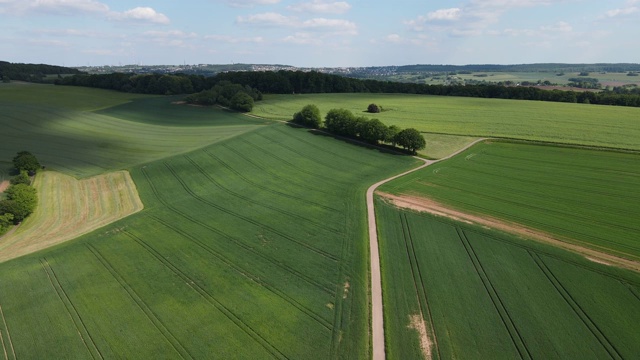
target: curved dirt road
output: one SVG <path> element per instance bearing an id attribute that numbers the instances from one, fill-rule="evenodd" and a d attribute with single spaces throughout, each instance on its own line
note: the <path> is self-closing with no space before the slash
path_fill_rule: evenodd
<path id="1" fill-rule="evenodd" d="M 376 189 L 383 184 L 433 164 L 450 158 L 466 150 L 477 143 L 487 140 L 486 138 L 481 138 L 467 145 L 461 149 L 443 158 L 436 160 L 427 160 L 416 157 L 416 158 L 425 162 L 421 166 L 378 182 L 369 187 L 366 194 L 370 248 L 371 278 L 372 314 L 372 336 L 373 360 L 384 360 L 386 357 L 384 341 L 383 305 L 382 296 L 382 288 L 378 239 L 373 196 Z"/>

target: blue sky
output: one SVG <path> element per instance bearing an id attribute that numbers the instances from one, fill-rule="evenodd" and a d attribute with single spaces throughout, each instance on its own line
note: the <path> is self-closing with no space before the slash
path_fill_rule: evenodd
<path id="1" fill-rule="evenodd" d="M 238 63 L 284 64 L 304 67 L 404 65 L 411 64 L 509 64 L 552 62 L 577 63 L 590 62 L 640 62 L 640 0 L 464 0 L 458 1 L 266 0 L 0 0 L 0 60 L 13 62 L 44 63 L 71 66 L 88 65 Z"/>

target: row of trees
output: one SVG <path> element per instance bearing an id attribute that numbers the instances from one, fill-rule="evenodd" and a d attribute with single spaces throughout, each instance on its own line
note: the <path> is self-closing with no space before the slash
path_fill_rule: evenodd
<path id="1" fill-rule="evenodd" d="M 262 100 L 262 93 L 256 89 L 246 85 L 244 86 L 226 81 L 221 81 L 208 90 L 204 90 L 198 93 L 192 94 L 186 97 L 185 101 L 190 104 L 204 105 L 207 106 L 218 104 L 225 107 L 229 107 L 235 110 L 246 112 L 250 112 L 254 105 L 254 101 Z"/>
<path id="2" fill-rule="evenodd" d="M 19 173 L 11 179 L 11 184 L 4 193 L 7 198 L 0 201 L 0 234 L 4 233 L 12 224 L 17 224 L 21 222 L 32 213 L 37 204 L 37 194 L 36 189 L 31 186 L 31 180 L 30 175 L 34 175 L 40 168 L 40 164 L 33 154 L 26 151 L 21 151 L 13 159 L 14 168 Z"/>
<path id="3" fill-rule="evenodd" d="M 48 75 L 77 74 L 81 73 L 78 69 L 51 65 L 41 64 L 34 64 L 12 63 L 4 61 L 0 61 L 0 78 L 3 82 L 7 82 L 14 80 L 33 82 L 44 82 Z"/>
<path id="4" fill-rule="evenodd" d="M 306 106 L 293 115 L 293 122 L 309 127 L 318 129 L 323 127 L 327 131 L 337 135 L 358 139 L 373 144 L 387 143 L 393 146 L 399 146 L 413 153 L 424 148 L 426 144 L 425 140 L 418 130 L 412 128 L 406 129 L 401 129 L 395 125 L 387 126 L 378 119 L 371 119 L 361 116 L 356 116 L 350 111 L 346 109 L 331 109 L 326 115 L 323 124 L 319 109 L 315 105 L 311 104 Z"/>
<path id="5" fill-rule="evenodd" d="M 504 86 L 493 84 L 461 85 L 433 85 L 371 80 L 363 80 L 315 72 L 290 71 L 266 72 L 245 71 L 221 73 L 209 78 L 199 75 L 187 75 L 183 74 L 165 75 L 153 74 L 141 75 L 116 73 L 103 75 L 77 75 L 56 80 L 56 84 L 85 86 L 148 94 L 188 94 L 210 89 L 222 80 L 256 89 L 263 93 L 279 94 L 310 93 L 397 93 L 509 99 L 598 104 L 640 107 L 640 94 L 621 94 L 608 90 L 593 92 L 587 95 L 581 92 L 554 90 L 545 90 L 533 87 L 517 86 Z"/>

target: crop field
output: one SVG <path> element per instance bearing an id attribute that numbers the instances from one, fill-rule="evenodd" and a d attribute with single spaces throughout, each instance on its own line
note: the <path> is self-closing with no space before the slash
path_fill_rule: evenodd
<path id="1" fill-rule="evenodd" d="M 253 114 L 271 119 L 290 120 L 294 114 L 307 104 L 314 104 L 318 106 L 323 116 L 332 108 L 341 107 L 348 109 L 356 114 L 378 119 L 387 125 L 396 125 L 402 128 L 413 127 L 424 133 L 446 134 L 479 137 L 498 137 L 627 149 L 640 150 L 640 127 L 637 120 L 640 116 L 640 108 L 619 107 L 579 104 L 493 99 L 397 94 L 312 94 L 308 95 L 269 95 L 254 107 Z M 388 110 L 378 114 L 370 114 L 365 112 L 369 103 L 375 103 Z"/>
<path id="2" fill-rule="evenodd" d="M 174 98 L 158 97 L 144 97 L 101 90 L 45 85 L 3 84 L 0 88 L 0 127 L 2 134 L 0 145 L 0 158 L 10 159 L 19 151 L 29 149 L 46 167 L 77 177 L 87 177 L 118 169 L 124 169 L 134 165 L 193 150 L 251 129 L 266 122 L 254 119 L 244 118 L 222 110 L 210 108 L 206 109 L 170 104 Z M 121 116 L 133 107 L 138 111 L 152 111 L 154 121 L 142 122 L 132 114 L 133 120 Z M 176 110 L 155 112 L 154 109 L 165 109 L 172 105 Z M 184 121 L 190 126 L 181 126 Z"/>
<path id="3" fill-rule="evenodd" d="M 621 270 L 590 262 L 577 255 L 542 244 L 520 240 L 515 237 L 437 218 L 427 214 L 401 210 L 379 199 L 376 204 L 381 248 L 387 355 L 389 359 L 418 359 L 429 353 L 433 359 L 513 359 L 600 359 L 604 358 L 625 359 L 635 358 L 640 351 L 637 335 L 640 331 L 640 277 L 637 273 Z"/>
<path id="4" fill-rule="evenodd" d="M 34 213 L 27 218 L 15 232 L 0 239 L 0 262 L 39 250 L 72 239 L 125 217 L 143 209 L 143 205 L 138 195 L 135 185 L 128 172 L 124 171 L 119 171 L 80 180 L 57 172 L 46 171 L 37 175 L 34 185 L 38 192 L 39 204 Z"/>
<path id="5" fill-rule="evenodd" d="M 396 194 L 406 194 L 427 197 L 476 214 L 485 214 L 521 224 L 553 234 L 561 239 L 634 260 L 640 260 L 640 243 L 638 237 L 640 230 L 640 197 L 637 190 L 640 185 L 640 155 L 625 153 L 497 142 L 487 142 L 475 146 L 453 158 L 383 186 L 380 190 Z"/>
<path id="6" fill-rule="evenodd" d="M 221 358 L 366 358 L 370 356 L 368 255 L 364 193 L 368 184 L 415 166 L 419 162 L 411 157 L 389 155 L 281 124 L 257 128 L 198 150 L 133 167 L 131 173 L 145 207 L 142 211 L 70 242 L 0 264 L 0 337 L 8 358 L 53 358 L 62 356 L 78 358 L 165 357 L 203 358 L 214 354 Z"/>

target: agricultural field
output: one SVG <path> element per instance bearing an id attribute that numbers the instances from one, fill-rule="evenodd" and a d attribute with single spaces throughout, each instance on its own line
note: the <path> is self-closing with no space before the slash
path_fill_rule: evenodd
<path id="1" fill-rule="evenodd" d="M 53 169 L 78 178 L 96 175 L 115 169 L 125 169 L 134 165 L 193 150 L 255 128 L 266 122 L 255 119 L 245 119 L 218 109 L 207 109 L 171 104 L 176 98 L 141 96 L 94 89 L 13 83 L 0 85 L 0 127 L 3 139 L 0 143 L 0 158 L 10 159 L 19 151 L 29 149 L 47 169 Z M 133 107 L 138 111 L 150 111 L 153 115 L 153 121 L 140 121 L 140 116 L 129 119 L 123 116 Z M 175 110 L 165 110 L 173 106 Z M 160 108 L 166 111 L 154 111 Z M 189 126 L 182 126 L 183 121 Z"/>
<path id="2" fill-rule="evenodd" d="M 138 195 L 135 185 L 128 172 L 124 171 L 113 172 L 85 179 L 79 180 L 67 175 L 51 171 L 44 171 L 37 175 L 33 185 L 38 191 L 39 204 L 35 211 L 13 233 L 0 238 L 0 262 L 34 252 L 74 238 L 104 226 L 141 210 L 143 205 Z"/>
<path id="3" fill-rule="evenodd" d="M 489 141 L 475 146 L 453 158 L 434 165 L 383 186 L 380 190 L 388 193 L 429 198 L 473 214 L 482 214 L 542 231 L 564 241 L 636 261 L 640 261 L 640 245 L 638 237 L 640 230 L 640 197 L 637 190 L 640 185 L 640 154 L 628 153 Z"/>
<path id="4" fill-rule="evenodd" d="M 370 357 L 368 252 L 364 191 L 373 182 L 416 166 L 418 161 L 410 157 L 389 155 L 282 124 L 274 124 L 236 133 L 241 135 L 193 151 L 129 168 L 145 207 L 142 211 L 69 242 L 0 264 L 0 337 L 8 358 L 94 357 L 99 358 L 133 357 L 154 358 L 161 354 L 167 357 L 204 358 L 214 353 L 221 358 L 366 358 Z"/>
<path id="5" fill-rule="evenodd" d="M 356 114 L 378 119 L 387 125 L 396 125 L 402 128 L 413 127 L 424 133 L 519 139 L 635 150 L 640 150 L 640 128 L 637 120 L 640 116 L 640 108 L 604 106 L 579 104 L 495 99 L 395 94 L 312 94 L 308 95 L 269 95 L 254 107 L 253 114 L 270 119 L 283 120 L 290 120 L 295 112 L 308 104 L 318 105 L 323 117 L 331 108 L 342 107 L 348 109 Z M 375 103 L 386 109 L 382 113 L 372 114 L 365 112 L 369 103 Z"/>
<path id="6" fill-rule="evenodd" d="M 640 351 L 637 335 L 640 331 L 640 276 L 635 272 L 626 271 L 587 261 L 579 256 L 547 245 L 521 240 L 513 236 L 435 217 L 428 214 L 399 209 L 379 198 L 376 205 L 379 227 L 383 277 L 387 355 L 388 359 L 414 359 L 429 356 L 434 359 L 513 359 L 600 359 L 604 358 L 625 359 L 635 358 Z"/>
<path id="7" fill-rule="evenodd" d="M 474 72 L 467 74 L 462 73 L 450 74 L 439 74 L 435 75 L 415 73 L 417 74 L 400 74 L 387 76 L 383 80 L 407 82 L 423 83 L 431 85 L 441 85 L 453 81 L 462 82 L 470 80 L 475 81 L 485 81 L 491 83 L 497 83 L 510 81 L 516 84 L 526 82 L 536 83 L 548 81 L 559 86 L 565 86 L 571 81 L 568 79 L 580 77 L 580 72 L 566 72 L 562 73 L 550 72 L 537 72 Z M 603 86 L 620 86 L 632 84 L 640 85 L 640 77 L 636 76 L 627 76 L 627 72 L 620 73 L 594 72 L 590 72 L 588 77 L 598 79 Z"/>

